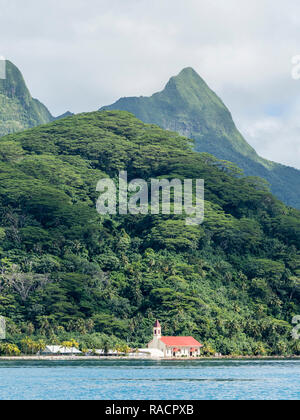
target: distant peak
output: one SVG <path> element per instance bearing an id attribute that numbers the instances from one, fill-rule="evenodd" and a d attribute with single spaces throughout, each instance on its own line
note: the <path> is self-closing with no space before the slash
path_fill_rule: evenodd
<path id="1" fill-rule="evenodd" d="M 177 75 L 172 77 L 168 82 L 165 88 L 165 90 L 161 93 L 169 95 L 174 95 L 175 93 L 183 99 L 185 103 L 193 104 L 193 108 L 199 106 L 199 103 L 202 109 L 202 104 L 206 102 L 209 98 L 212 99 L 212 96 L 215 96 L 204 80 L 200 76 L 192 67 L 186 67 Z M 216 99 L 217 103 L 221 101 Z"/>
<path id="2" fill-rule="evenodd" d="M 12 97 L 16 97 L 22 100 L 28 101 L 30 97 L 31 97 L 21 72 L 15 64 L 8 60 L 6 60 L 5 79 L 0 79 L 0 93 L 12 98 Z"/>
<path id="3" fill-rule="evenodd" d="M 195 88 L 195 85 L 202 86 L 202 87 L 207 84 L 205 82 L 201 77 L 192 67 L 186 67 L 176 76 L 172 77 L 169 82 L 170 84 L 175 83 L 176 85 L 180 84 L 182 85 L 189 86 L 193 85 Z"/>
<path id="4" fill-rule="evenodd" d="M 198 73 L 191 67 L 186 67 L 176 76 L 175 77 L 175 78 L 186 79 L 197 79 L 202 80 L 202 79 Z"/>
<path id="5" fill-rule="evenodd" d="M 5 60 L 4 77 L 0 78 L 1 111 L 0 114 L 0 137 L 4 135 L 34 127 L 42 124 L 46 124 L 54 119 L 48 109 L 38 100 L 32 97 L 27 87 L 21 72 L 16 65 L 9 60 Z"/>
<path id="6" fill-rule="evenodd" d="M 179 74 L 179 76 L 182 75 L 191 74 L 199 76 L 199 74 L 191 67 L 187 67 L 183 69 Z"/>
<path id="7" fill-rule="evenodd" d="M 58 120 L 72 116 L 76 115 L 75 114 L 69 111 L 65 112 L 65 113 L 54 118 L 56 120 Z"/>
<path id="8" fill-rule="evenodd" d="M 5 59 L 6 68 L 8 75 L 17 74 L 22 77 L 22 74 L 20 70 L 14 63 L 9 60 Z"/>

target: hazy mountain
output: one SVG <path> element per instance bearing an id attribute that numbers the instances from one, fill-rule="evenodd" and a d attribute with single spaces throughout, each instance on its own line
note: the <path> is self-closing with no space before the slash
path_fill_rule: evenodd
<path id="1" fill-rule="evenodd" d="M 238 164 L 248 175 L 264 177 L 271 185 L 271 191 L 288 205 L 300 208 L 300 171 L 293 168 L 269 161 L 260 157 L 246 141 L 236 127 L 231 114 L 222 101 L 208 86 L 202 78 L 191 68 L 186 68 L 177 76 L 171 78 L 162 92 L 156 93 L 150 97 L 142 97 L 122 98 L 112 105 L 103 107 L 102 109 L 111 110 L 125 110 L 131 112 L 144 122 L 156 124 L 165 129 L 175 131 L 183 135 L 195 139 L 195 151 L 211 153 L 220 159 L 224 159 Z"/>
<path id="2" fill-rule="evenodd" d="M 68 111 L 63 114 L 59 116 L 54 118 L 54 120 L 57 120 L 65 118 L 72 116 L 74 116 L 74 113 L 73 113 L 69 111 Z"/>
<path id="3" fill-rule="evenodd" d="M 9 61 L 6 61 L 6 79 L 0 79 L 0 136 L 20 131 L 53 121 L 54 118 L 46 107 L 41 102 L 36 99 L 32 98 L 21 73 L 15 65 Z"/>

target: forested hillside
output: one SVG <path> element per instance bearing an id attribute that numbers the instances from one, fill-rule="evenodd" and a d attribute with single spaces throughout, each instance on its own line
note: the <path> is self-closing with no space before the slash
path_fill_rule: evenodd
<path id="1" fill-rule="evenodd" d="M 122 98 L 113 104 L 102 108 L 108 110 L 124 110 L 132 113 L 146 123 L 156 124 L 165 129 L 175 131 L 180 134 L 195 139 L 195 151 L 210 153 L 220 159 L 224 159 L 233 162 L 243 169 L 247 176 L 259 176 L 267 180 L 270 184 L 272 193 L 288 205 L 300 209 L 300 171 L 262 158 L 256 152 L 246 141 L 236 127 L 230 112 L 219 97 L 214 93 L 200 76 L 191 68 L 186 68 L 177 76 L 171 78 L 162 92 L 156 93 L 150 97 L 136 97 Z"/>
<path id="2" fill-rule="evenodd" d="M 0 314 L 7 318 L 8 331 L 7 342 L 21 346 L 26 336 L 52 344 L 73 338 L 87 349 L 126 343 L 135 347 L 143 345 L 151 338 L 153 321 L 158 318 L 163 325 L 165 335 L 192 335 L 205 344 L 204 353 L 243 354 L 300 354 L 299 342 L 291 339 L 292 318 L 300 313 L 300 212 L 286 207 L 273 196 L 259 178 L 243 177 L 236 166 L 208 155 L 194 152 L 190 141 L 174 133 L 143 123 L 127 112 L 105 111 L 73 116 L 23 132 L 3 137 L 0 142 Z M 117 178 L 119 169 L 126 169 L 130 180 L 138 177 L 148 180 L 154 177 L 204 178 L 205 182 L 205 220 L 203 225 L 186 227 L 184 216 L 100 216 L 96 211 L 96 183 L 104 176 Z"/>

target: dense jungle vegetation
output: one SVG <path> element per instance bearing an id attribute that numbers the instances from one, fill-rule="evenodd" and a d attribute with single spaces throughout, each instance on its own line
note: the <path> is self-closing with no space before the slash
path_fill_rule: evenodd
<path id="1" fill-rule="evenodd" d="M 144 346 L 151 338 L 154 319 L 161 319 L 164 335 L 192 335 L 205 345 L 204 354 L 264 355 L 300 354 L 300 344 L 291 337 L 293 315 L 300 315 L 300 212 L 284 205 L 269 192 L 267 184 L 259 178 L 244 176 L 236 166 L 207 154 L 193 152 L 190 140 L 152 125 L 144 124 L 129 113 L 120 111 L 104 111 L 74 116 L 0 139 L 0 314 L 7 320 L 7 337 L 0 350 L 13 344 L 26 351 L 26 339 L 53 344 L 74 339 L 84 348 L 113 347 L 127 344 L 132 347 Z M 120 169 L 127 169 L 129 178 L 203 178 L 205 182 L 205 220 L 201 226 L 186 226 L 184 216 L 134 215 L 100 216 L 96 210 L 96 183 L 103 177 L 117 178 Z"/>

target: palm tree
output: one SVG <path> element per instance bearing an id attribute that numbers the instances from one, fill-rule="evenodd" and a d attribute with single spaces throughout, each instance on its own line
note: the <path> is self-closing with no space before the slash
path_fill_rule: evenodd
<path id="1" fill-rule="evenodd" d="M 102 345 L 104 352 L 105 355 L 107 356 L 109 352 L 110 348 L 110 343 L 108 338 L 105 338 L 103 341 Z"/>
<path id="2" fill-rule="evenodd" d="M 34 354 L 35 346 L 35 342 L 28 337 L 27 337 L 21 341 L 22 348 L 25 354 Z"/>
<path id="3" fill-rule="evenodd" d="M 36 347 L 37 353 L 41 354 L 40 353 L 46 348 L 46 343 L 42 340 L 38 340 L 36 343 Z"/>

